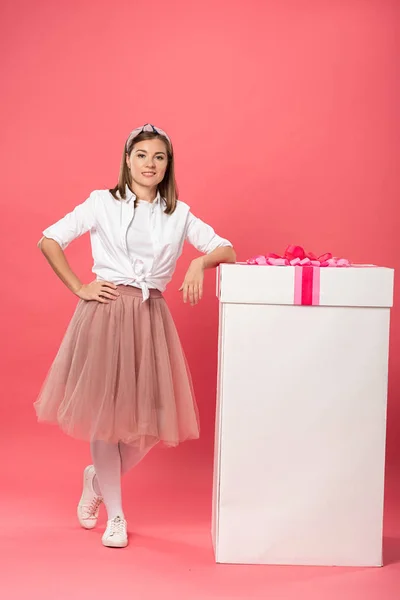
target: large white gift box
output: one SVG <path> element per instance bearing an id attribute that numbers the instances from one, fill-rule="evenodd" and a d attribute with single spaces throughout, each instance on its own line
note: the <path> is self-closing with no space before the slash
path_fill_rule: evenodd
<path id="1" fill-rule="evenodd" d="M 222 563 L 372 566 L 382 565 L 382 539 L 389 329 L 390 308 L 393 300 L 393 269 L 372 266 L 356 266 L 344 268 L 326 268 L 224 264 L 217 271 L 217 286 L 220 305 L 218 379 L 214 473 L 212 532 L 216 561 Z"/>

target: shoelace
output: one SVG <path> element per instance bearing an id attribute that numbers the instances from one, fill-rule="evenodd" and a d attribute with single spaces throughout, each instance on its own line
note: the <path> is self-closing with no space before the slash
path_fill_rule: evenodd
<path id="1" fill-rule="evenodd" d="M 94 517 L 102 501 L 102 497 L 98 496 L 93 497 L 93 498 L 88 506 L 85 506 L 85 514 L 86 512 L 85 518 L 89 518 Z"/>
<path id="2" fill-rule="evenodd" d="M 123 519 L 120 519 L 122 518 L 118 516 L 111 520 L 110 525 L 110 531 L 109 535 L 112 536 L 116 534 L 123 535 L 125 535 L 125 523 Z"/>

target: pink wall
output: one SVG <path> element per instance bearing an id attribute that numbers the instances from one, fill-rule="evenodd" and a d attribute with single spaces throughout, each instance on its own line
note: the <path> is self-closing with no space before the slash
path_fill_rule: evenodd
<path id="1" fill-rule="evenodd" d="M 130 129 L 149 120 L 169 131 L 175 146 L 180 198 L 190 204 L 194 212 L 235 243 L 240 261 L 255 253 L 283 250 L 288 243 L 298 243 L 319 254 L 328 250 L 356 261 L 399 267 L 398 241 L 400 176 L 398 172 L 399 139 L 399 87 L 398 68 L 400 4 L 394 0 L 345 0 L 213 2 L 157 1 L 149 3 L 92 1 L 23 2 L 19 0 L 2 7 L 2 91 L 3 243 L 3 302 L 6 309 L 5 328 L 6 391 L 1 412 L 16 404 L 19 411 L 12 413 L 16 426 L 36 427 L 31 406 L 77 301 L 58 281 L 35 246 L 42 230 L 86 198 L 91 190 L 115 185 L 123 143 Z M 211 449 L 215 397 L 217 306 L 214 291 L 214 273 L 207 273 L 207 290 L 202 304 L 195 308 L 183 306 L 177 291 L 193 250 L 187 249 L 167 294 L 191 365 L 201 410 L 204 436 L 195 449 Z M 389 459 L 399 459 L 400 311 L 393 310 L 390 370 Z M 75 270 L 87 280 L 91 274 L 88 236 L 69 247 L 68 256 Z"/>

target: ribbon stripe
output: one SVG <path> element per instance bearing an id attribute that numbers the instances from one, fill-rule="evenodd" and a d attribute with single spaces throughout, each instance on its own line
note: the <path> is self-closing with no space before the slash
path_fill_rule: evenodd
<path id="1" fill-rule="evenodd" d="M 314 267 L 303 267 L 302 270 L 302 285 L 301 304 L 311 306 L 313 299 L 313 277 Z"/>
<path id="2" fill-rule="evenodd" d="M 320 303 L 320 268 L 317 267 L 312 269 L 313 271 L 313 280 L 312 301 L 312 305 L 319 305 Z"/>

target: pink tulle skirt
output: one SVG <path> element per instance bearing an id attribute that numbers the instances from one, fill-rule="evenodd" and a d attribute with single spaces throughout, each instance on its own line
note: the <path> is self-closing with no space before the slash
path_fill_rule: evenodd
<path id="1" fill-rule="evenodd" d="M 80 300 L 34 406 L 39 420 L 56 423 L 69 435 L 86 440 L 102 440 L 116 443 L 120 441 L 145 448 L 161 442 L 168 446 L 176 446 L 182 441 L 199 437 L 199 419 L 190 373 L 174 322 L 162 294 L 152 289 L 150 299 L 143 303 L 141 290 L 130 286 L 118 285 L 120 296 L 108 304 Z"/>

